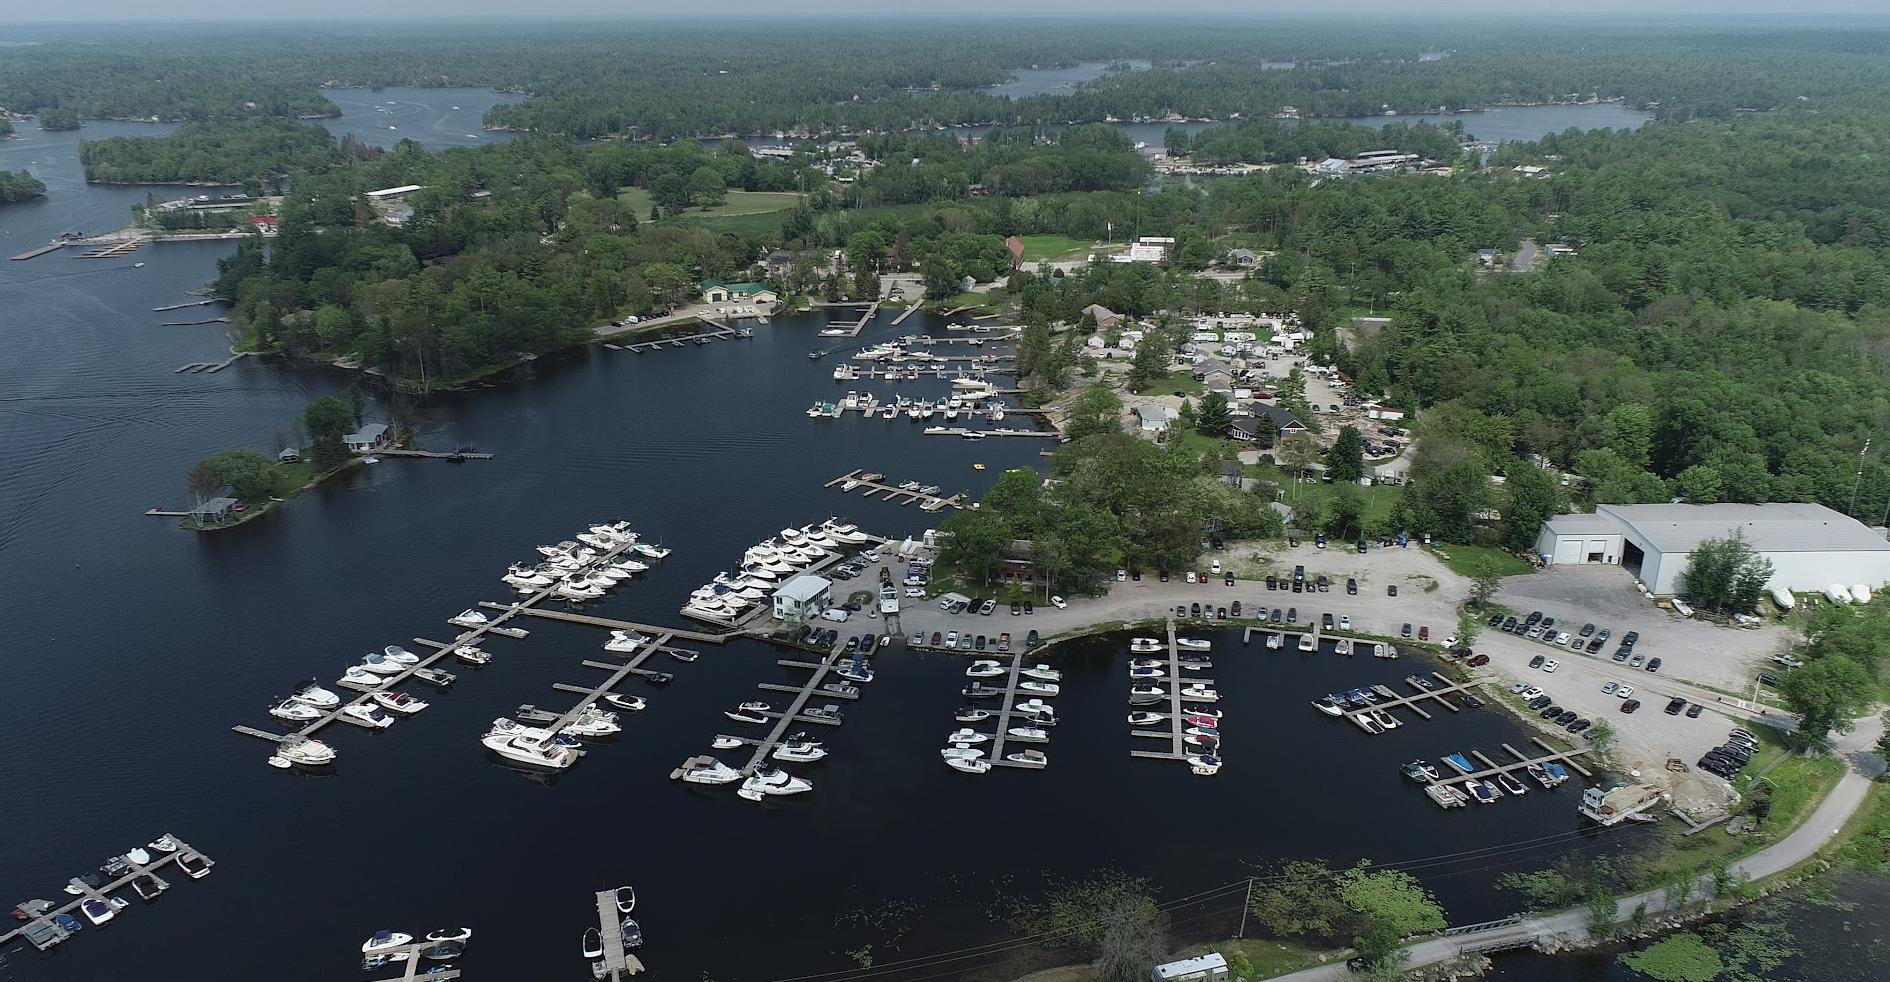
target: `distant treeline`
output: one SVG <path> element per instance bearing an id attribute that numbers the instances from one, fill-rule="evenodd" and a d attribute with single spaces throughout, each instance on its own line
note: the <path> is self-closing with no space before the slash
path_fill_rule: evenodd
<path id="1" fill-rule="evenodd" d="M 256 191 L 289 174 L 321 171 L 351 161 L 372 159 L 381 152 L 349 138 L 338 140 L 318 125 L 276 120 L 254 120 L 243 122 L 192 123 L 162 137 L 120 137 L 80 143 L 80 156 L 89 182 L 124 184 L 183 183 L 241 184 Z"/>

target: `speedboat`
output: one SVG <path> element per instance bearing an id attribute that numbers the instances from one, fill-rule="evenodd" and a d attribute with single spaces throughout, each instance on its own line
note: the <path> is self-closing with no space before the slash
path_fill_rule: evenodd
<path id="1" fill-rule="evenodd" d="M 370 697 L 382 707 L 393 712 L 411 715 L 427 708 L 429 704 L 402 692 L 377 692 Z"/>
<path id="2" fill-rule="evenodd" d="M 974 681 L 963 688 L 960 693 L 965 697 L 970 699 L 993 698 L 1004 695 L 1007 690 L 993 687 L 984 686 Z"/>
<path id="3" fill-rule="evenodd" d="M 500 732 L 489 733 L 481 739 L 483 745 L 507 760 L 529 766 L 557 770 L 567 769 L 577 761 L 583 751 L 543 738 L 541 730 L 517 735 Z"/>
<path id="4" fill-rule="evenodd" d="M 948 735 L 945 742 L 955 744 L 960 743 L 971 744 L 984 742 L 989 739 L 989 735 L 967 728 L 962 728 Z"/>
<path id="5" fill-rule="evenodd" d="M 371 673 L 378 675 L 393 675 L 405 672 L 409 666 L 376 653 L 370 653 L 364 659 L 360 667 Z"/>
<path id="6" fill-rule="evenodd" d="M 1482 781 L 1473 779 L 1465 782 L 1465 786 L 1478 804 L 1491 804 L 1500 796 L 1500 792 L 1493 786 Z"/>
<path id="7" fill-rule="evenodd" d="M 163 884 L 155 878 L 147 874 L 134 878 L 131 885 L 140 898 L 148 902 L 153 901 L 161 894 L 164 888 Z"/>
<path id="8" fill-rule="evenodd" d="M 454 929 L 444 929 L 428 933 L 425 939 L 430 942 L 448 942 L 463 943 L 471 939 L 472 933 L 471 927 L 461 927 Z"/>
<path id="9" fill-rule="evenodd" d="M 1129 669 L 1129 678 L 1134 679 L 1162 679 L 1166 677 L 1166 673 L 1157 668 L 1146 668 L 1138 667 Z"/>
<path id="10" fill-rule="evenodd" d="M 1129 724 L 1135 726 L 1148 726 L 1171 719 L 1169 714 L 1145 711 L 1131 712 L 1127 718 Z"/>
<path id="11" fill-rule="evenodd" d="M 1427 784 L 1424 789 L 1427 796 L 1441 807 L 1446 809 L 1465 806 L 1470 798 L 1462 791 L 1449 785 Z"/>
<path id="12" fill-rule="evenodd" d="M 1163 660 L 1151 658 L 1135 658 L 1130 660 L 1129 666 L 1131 669 L 1144 668 L 1162 668 L 1168 663 Z"/>
<path id="13" fill-rule="evenodd" d="M 1054 696 L 1059 694 L 1060 686 L 1055 683 L 1032 680 L 1025 680 L 1017 683 L 1016 688 L 1020 691 L 1035 693 L 1047 696 Z"/>
<path id="14" fill-rule="evenodd" d="M 310 738 L 282 744 L 277 749 L 278 756 L 294 764 L 317 766 L 332 763 L 337 754 L 331 747 L 319 740 Z"/>
<path id="15" fill-rule="evenodd" d="M 1042 751 L 1034 748 L 1030 748 L 1006 754 L 1004 759 L 1017 763 L 1040 767 L 1047 766 L 1047 755 Z"/>
<path id="16" fill-rule="evenodd" d="M 1011 736 L 1024 739 L 1048 740 L 1048 733 L 1041 728 L 1030 726 L 1017 726 L 1008 728 L 1006 732 Z"/>
<path id="17" fill-rule="evenodd" d="M 148 866 L 151 861 L 151 854 L 144 848 L 138 846 L 126 852 L 122 857 L 125 862 L 138 866 Z"/>
<path id="18" fill-rule="evenodd" d="M 194 852 L 187 851 L 179 854 L 175 864 L 192 879 L 200 879 L 208 875 L 211 869 L 211 863 L 204 857 Z"/>
<path id="19" fill-rule="evenodd" d="M 1185 713 L 1182 718 L 1183 722 L 1191 726 L 1208 728 L 1218 730 L 1220 723 L 1219 714 L 1210 715 L 1198 713 Z"/>
<path id="20" fill-rule="evenodd" d="M 773 759 L 792 762 L 812 762 L 824 759 L 829 753 L 819 742 L 808 739 L 798 734 L 772 752 Z"/>
<path id="21" fill-rule="evenodd" d="M 1312 635 L 1308 634 L 1303 634 L 1299 636 L 1297 644 L 1297 649 L 1302 652 L 1312 652 L 1316 650 L 1316 643 Z"/>
<path id="22" fill-rule="evenodd" d="M 1211 642 L 1202 639 L 1182 638 L 1177 638 L 1174 643 L 1177 648 L 1188 650 L 1196 650 L 1203 651 L 1211 649 Z"/>
<path id="23" fill-rule="evenodd" d="M 738 795 L 749 800 L 760 801 L 762 796 L 783 796 L 796 794 L 811 790 L 813 784 L 805 779 L 794 777 L 779 769 L 759 771 L 744 781 Z"/>
<path id="24" fill-rule="evenodd" d="M 560 733 L 583 737 L 598 738 L 614 735 L 621 731 L 620 725 L 616 722 L 614 714 L 588 710 L 575 720 L 561 729 Z"/>
<path id="25" fill-rule="evenodd" d="M 174 852 L 178 849 L 177 843 L 168 833 L 147 844 L 148 849 L 165 855 Z"/>
<path id="26" fill-rule="evenodd" d="M 1505 793 L 1515 796 L 1520 796 L 1527 793 L 1527 787 L 1520 781 L 1505 771 L 1497 775 L 1495 779 Z"/>
<path id="27" fill-rule="evenodd" d="M 616 693 L 608 693 L 603 696 L 603 701 L 617 708 L 633 712 L 640 711 L 647 707 L 647 702 L 643 697 L 634 695 L 627 695 Z"/>
<path id="28" fill-rule="evenodd" d="M 1130 691 L 1130 696 L 1165 697 L 1169 694 L 1166 689 L 1155 685 L 1133 685 Z"/>
<path id="29" fill-rule="evenodd" d="M 742 778 L 741 772 L 721 761 L 717 760 L 709 764 L 685 769 L 680 776 L 683 781 L 690 783 L 717 785 L 731 783 Z"/>
<path id="30" fill-rule="evenodd" d="M 634 574 L 646 571 L 650 568 L 647 564 L 629 558 L 621 558 L 609 564 L 606 568 Z"/>
<path id="31" fill-rule="evenodd" d="M 477 646 L 461 645 L 454 648 L 454 655 L 461 660 L 476 665 L 483 665 L 489 663 L 491 659 L 490 654 L 485 652 Z"/>
<path id="32" fill-rule="evenodd" d="M 626 948 L 639 948 L 643 943 L 643 937 L 638 923 L 633 919 L 625 917 L 621 923 L 620 928 L 620 936 Z"/>
<path id="33" fill-rule="evenodd" d="M 822 683 L 819 687 L 819 691 L 840 696 L 844 698 L 856 698 L 861 691 L 858 687 L 844 682 L 834 683 Z"/>
<path id="34" fill-rule="evenodd" d="M 616 906 L 619 912 L 625 914 L 633 912 L 636 905 L 636 896 L 633 887 L 629 886 L 618 887 L 615 893 Z"/>
<path id="35" fill-rule="evenodd" d="M 313 720 L 323 715 L 322 711 L 313 706 L 291 698 L 280 703 L 269 710 L 270 714 L 278 718 L 294 722 L 301 722 Z"/>
<path id="36" fill-rule="evenodd" d="M 464 627 L 473 628 L 481 627 L 489 623 L 489 619 L 482 613 L 475 609 L 468 608 L 449 619 L 449 623 Z"/>
<path id="37" fill-rule="evenodd" d="M 949 760 L 954 759 L 981 759 L 985 753 L 983 749 L 973 747 L 965 743 L 957 743 L 940 750 L 942 758 Z"/>
<path id="38" fill-rule="evenodd" d="M 1462 774 L 1468 775 L 1474 772 L 1476 768 L 1471 763 L 1462 753 L 1452 753 L 1445 755 L 1442 759 L 1446 765 Z"/>
<path id="39" fill-rule="evenodd" d="M 380 953 L 412 943 L 413 937 L 409 934 L 386 930 L 378 930 L 361 947 L 362 954 L 369 955 Z"/>
<path id="40" fill-rule="evenodd" d="M 979 722 L 990 718 L 992 714 L 986 710 L 979 708 L 968 706 L 958 710 L 955 715 L 955 720 L 961 722 Z"/>
<path id="41" fill-rule="evenodd" d="M 339 696 L 331 691 L 321 687 L 311 678 L 302 683 L 292 692 L 291 699 L 315 707 L 325 709 L 339 705 Z"/>
<path id="42" fill-rule="evenodd" d="M 1217 773 L 1221 766 L 1221 759 L 1214 752 L 1189 755 L 1186 759 L 1193 774 L 1201 776 L 1211 776 Z"/>
<path id="43" fill-rule="evenodd" d="M 992 766 L 989 761 L 979 758 L 972 759 L 956 757 L 947 757 L 944 762 L 954 770 L 971 774 L 983 774 L 988 772 Z"/>
<path id="44" fill-rule="evenodd" d="M 1191 721 L 1198 719 L 1218 720 L 1224 717 L 1223 711 L 1191 706 L 1185 707 L 1184 720 Z M 1216 725 L 1211 723 L 1208 725 Z"/>
<path id="45" fill-rule="evenodd" d="M 1415 760 L 1403 766 L 1402 773 L 1407 777 L 1420 783 L 1428 783 L 1437 781 L 1441 779 L 1441 773 L 1433 764 L 1420 760 Z"/>
<path id="46" fill-rule="evenodd" d="M 384 647 L 382 651 L 382 657 L 391 662 L 405 666 L 410 666 L 418 664 L 420 660 L 419 656 L 400 646 L 391 644 Z"/>
<path id="47" fill-rule="evenodd" d="M 1193 656 L 1181 656 L 1177 659 L 1177 663 L 1183 670 L 1200 671 L 1211 669 L 1213 664 L 1211 660 L 1203 657 Z"/>
<path id="48" fill-rule="evenodd" d="M 1340 697 L 1330 694 L 1312 703 L 1320 712 L 1333 716 L 1339 716 L 1344 715 L 1345 710 L 1340 701 Z"/>
<path id="49" fill-rule="evenodd" d="M 117 915 L 111 904 L 101 900 L 89 897 L 82 901 L 80 906 L 81 912 L 90 923 L 95 926 L 101 926 L 110 921 Z"/>
<path id="50" fill-rule="evenodd" d="M 1382 709 L 1375 708 L 1367 711 L 1371 718 L 1387 731 L 1397 728 L 1402 724 L 1398 719 Z"/>
<path id="51" fill-rule="evenodd" d="M 1281 648 L 1283 635 L 1275 633 L 1267 635 L 1265 643 L 1266 648 L 1271 649 L 1277 649 Z"/>
<path id="52" fill-rule="evenodd" d="M 1180 692 L 1181 696 L 1185 699 L 1207 702 L 1213 702 L 1218 701 L 1218 692 L 1211 688 L 1197 684 L 1191 684 L 1183 687 Z"/>
<path id="53" fill-rule="evenodd" d="M 354 703 L 342 710 L 342 714 L 350 717 L 374 728 L 386 728 L 394 723 L 393 717 L 384 712 L 377 706 L 371 703 Z"/>
<path id="54" fill-rule="evenodd" d="M 718 735 L 713 738 L 711 746 L 715 749 L 734 749 L 743 745 L 745 741 L 741 738 L 729 735 Z"/>
<path id="55" fill-rule="evenodd" d="M 755 724 L 765 722 L 766 718 L 760 714 L 770 711 L 771 707 L 767 702 L 749 701 L 741 704 L 735 711 L 725 711 L 725 716 L 734 721 Z"/>
<path id="56" fill-rule="evenodd" d="M 857 658 L 835 669 L 835 674 L 852 682 L 869 683 L 873 681 L 875 676 L 871 669 L 863 660 Z"/>
<path id="57" fill-rule="evenodd" d="M 1162 645 L 1159 639 L 1139 637 L 1131 639 L 1130 646 L 1131 652 L 1156 652 L 1162 650 Z"/>
<path id="58" fill-rule="evenodd" d="M 989 660 L 978 660 L 966 669 L 965 676 L 973 678 L 987 678 L 1007 674 L 1008 670 L 1000 662 Z"/>
<path id="59" fill-rule="evenodd" d="M 1368 734 L 1378 735 L 1384 732 L 1383 728 L 1363 712 L 1356 712 L 1351 714 L 1349 718 Z"/>
<path id="60" fill-rule="evenodd" d="M 603 952 L 603 947 L 599 928 L 588 928 L 583 935 L 582 947 L 583 957 L 587 959 L 601 959 Z"/>
<path id="61" fill-rule="evenodd" d="M 1353 642 L 1351 639 L 1341 638 L 1335 642 L 1334 650 L 1335 654 L 1344 655 L 1353 655 Z"/>

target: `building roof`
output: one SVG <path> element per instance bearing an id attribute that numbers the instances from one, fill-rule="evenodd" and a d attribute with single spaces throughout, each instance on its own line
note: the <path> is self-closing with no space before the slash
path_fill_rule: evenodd
<path id="1" fill-rule="evenodd" d="M 1606 515 L 1587 513 L 1571 513 L 1551 517 L 1543 524 L 1551 533 L 1559 535 L 1610 535 L 1621 534 L 1620 524 Z"/>
<path id="2" fill-rule="evenodd" d="M 776 590 L 774 596 L 796 602 L 804 603 L 814 600 L 824 592 L 830 591 L 831 582 L 825 578 L 810 574 L 802 574 L 789 580 Z"/>
<path id="3" fill-rule="evenodd" d="M 1169 422 L 1174 418 L 1174 414 L 1164 406 L 1154 405 L 1136 407 L 1133 411 L 1143 422 Z"/>
<path id="4" fill-rule="evenodd" d="M 1023 257 L 1026 248 L 1017 235 L 1012 235 L 1007 237 L 1006 242 L 1006 246 L 1014 258 L 1019 259 Z"/>
<path id="5" fill-rule="evenodd" d="M 209 499 L 190 512 L 194 515 L 203 514 L 213 514 L 230 511 L 238 502 L 236 498 L 220 496 Z"/>
<path id="6" fill-rule="evenodd" d="M 1218 464 L 1218 474 L 1222 477 L 1243 477 L 1245 473 L 1243 465 L 1238 460 L 1220 460 Z"/>
<path id="7" fill-rule="evenodd" d="M 382 198 L 402 195 L 423 189 L 421 185 L 406 185 L 396 187 L 365 192 L 367 196 L 373 198 Z"/>
<path id="8" fill-rule="evenodd" d="M 1277 430 L 1304 429 L 1304 423 L 1296 414 L 1282 407 L 1262 402 L 1255 402 L 1248 407 L 1256 421 L 1265 419 Z"/>
<path id="9" fill-rule="evenodd" d="M 1763 553 L 1890 551 L 1890 541 L 1856 520 L 1821 505 L 1810 503 L 1775 503 L 1753 504 L 1722 503 L 1712 504 L 1598 505 L 1596 514 L 1609 516 L 1662 553 L 1690 553 L 1702 540 L 1724 537 L 1737 528 L 1755 551 Z"/>
<path id="10" fill-rule="evenodd" d="M 701 290 L 706 291 L 718 287 L 722 287 L 733 293 L 757 294 L 763 292 L 774 292 L 763 284 L 752 282 L 725 283 L 714 280 L 703 280 L 700 285 Z"/>
<path id="11" fill-rule="evenodd" d="M 344 443 L 366 443 L 376 441 L 388 431 L 388 425 L 381 423 L 369 423 L 361 427 L 356 431 L 345 436 Z"/>
<path id="12" fill-rule="evenodd" d="M 1224 957 L 1216 951 L 1204 955 L 1156 965 L 1153 974 L 1155 979 L 1171 979 L 1217 971 L 1226 971 L 1227 967 Z"/>

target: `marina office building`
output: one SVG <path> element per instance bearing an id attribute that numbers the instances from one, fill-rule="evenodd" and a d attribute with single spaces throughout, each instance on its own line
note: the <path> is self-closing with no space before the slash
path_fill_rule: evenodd
<path id="1" fill-rule="evenodd" d="M 1874 588 L 1890 582 L 1890 543 L 1885 534 L 1834 510 L 1813 503 L 1598 505 L 1594 513 L 1553 516 L 1543 524 L 1535 547 L 1547 565 L 1604 563 L 1624 566 L 1655 595 L 1677 595 L 1692 552 L 1702 541 L 1726 537 L 1737 529 L 1753 549 L 1773 563 L 1773 576 L 1766 586 L 1822 592 L 1830 584 L 1864 584 Z"/>

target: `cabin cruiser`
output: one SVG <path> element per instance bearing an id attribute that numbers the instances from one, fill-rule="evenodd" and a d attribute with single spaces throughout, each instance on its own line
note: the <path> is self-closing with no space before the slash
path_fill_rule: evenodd
<path id="1" fill-rule="evenodd" d="M 1134 667 L 1129 670 L 1129 678 L 1134 679 L 1158 680 L 1166 677 L 1164 672 L 1157 668 L 1144 668 Z"/>
<path id="2" fill-rule="evenodd" d="M 148 849 L 158 853 L 167 854 L 174 852 L 178 849 L 178 845 L 172 836 L 166 834 L 147 844 Z"/>
<path id="3" fill-rule="evenodd" d="M 965 743 L 957 743 L 940 750 L 941 755 L 945 760 L 958 759 L 970 760 L 983 758 L 985 753 L 983 749 L 974 747 Z"/>
<path id="4" fill-rule="evenodd" d="M 967 728 L 962 728 L 948 735 L 945 742 L 955 744 L 960 743 L 969 744 L 982 743 L 989 739 L 989 735 Z"/>
<path id="5" fill-rule="evenodd" d="M 292 698 L 280 703 L 269 710 L 270 714 L 278 718 L 294 722 L 304 722 L 316 719 L 323 715 L 322 710 Z"/>
<path id="6" fill-rule="evenodd" d="M 331 747 L 319 740 L 313 739 L 304 739 L 299 741 L 285 742 L 278 747 L 277 755 L 291 763 L 309 766 L 317 766 L 332 763 L 337 754 Z"/>
<path id="7" fill-rule="evenodd" d="M 855 659 L 835 669 L 835 674 L 852 682 L 869 683 L 873 681 L 875 676 L 870 667 L 864 660 L 856 657 Z"/>
<path id="8" fill-rule="evenodd" d="M 1007 674 L 1008 670 L 1000 662 L 988 660 L 978 660 L 965 670 L 965 676 L 973 678 L 987 678 Z"/>
<path id="9" fill-rule="evenodd" d="M 1139 684 L 1131 687 L 1130 693 L 1131 697 L 1141 696 L 1146 697 L 1168 697 L 1168 691 L 1160 686 L 1149 684 Z"/>
<path id="10" fill-rule="evenodd" d="M 1007 690 L 993 687 L 987 687 L 975 681 L 962 688 L 961 692 L 963 696 L 970 699 L 993 698 L 1004 695 Z"/>
<path id="11" fill-rule="evenodd" d="M 388 679 L 369 670 L 362 666 L 350 666 L 340 680 L 340 684 L 376 688 L 387 683 Z"/>
<path id="12" fill-rule="evenodd" d="M 371 697 L 374 702 L 392 712 L 411 715 L 424 710 L 430 704 L 402 692 L 376 692 Z"/>
<path id="13" fill-rule="evenodd" d="M 587 600 L 603 597 L 605 590 L 589 585 L 587 581 L 575 581 L 571 579 L 567 579 L 556 586 L 553 591 L 559 598 L 569 600 Z"/>
<path id="14" fill-rule="evenodd" d="M 1167 663 L 1163 660 L 1151 658 L 1135 658 L 1130 660 L 1129 666 L 1131 669 L 1144 668 L 1159 668 L 1164 667 Z"/>
<path id="15" fill-rule="evenodd" d="M 1059 694 L 1060 686 L 1055 683 L 1032 680 L 1018 681 L 1016 687 L 1019 691 L 1035 693 L 1047 696 L 1054 696 Z"/>
<path id="16" fill-rule="evenodd" d="M 663 547 L 640 542 L 632 547 L 635 552 L 648 558 L 660 560 L 667 557 L 673 550 Z"/>
<path id="17" fill-rule="evenodd" d="M 734 749 L 743 745 L 746 741 L 742 738 L 724 734 L 720 734 L 714 737 L 711 744 L 714 749 Z"/>
<path id="18" fill-rule="evenodd" d="M 731 783 L 742 778 L 741 772 L 719 760 L 715 760 L 709 764 L 692 767 L 684 770 L 681 775 L 681 780 L 690 783 L 717 785 Z"/>
<path id="19" fill-rule="evenodd" d="M 1033 698 L 1014 704 L 1013 712 L 1032 714 L 1054 715 L 1054 706 L 1039 699 Z"/>
<path id="20" fill-rule="evenodd" d="M 1062 673 L 1045 664 L 1038 664 L 1031 668 L 1022 670 L 1020 674 L 1029 678 L 1050 682 L 1059 682 L 1062 677 Z"/>
<path id="21" fill-rule="evenodd" d="M 576 748 L 545 740 L 540 730 L 521 733 L 507 733 L 496 729 L 481 738 L 482 744 L 506 760 L 534 767 L 558 770 L 569 769 L 583 753 Z"/>
<path id="22" fill-rule="evenodd" d="M 1378 723 L 1362 712 L 1356 712 L 1351 714 L 1349 718 L 1369 734 L 1377 735 L 1385 731 Z"/>
<path id="23" fill-rule="evenodd" d="M 360 667 L 370 673 L 381 675 L 391 675 L 404 673 L 410 666 L 388 658 L 381 654 L 369 653 L 363 660 Z"/>
<path id="24" fill-rule="evenodd" d="M 805 733 L 796 733 L 780 746 L 775 749 L 772 755 L 775 759 L 793 762 L 813 762 L 823 759 L 828 753 L 822 744 L 809 738 Z"/>
<path id="25" fill-rule="evenodd" d="M 635 652 L 651 640 L 632 631 L 618 629 L 611 632 L 611 639 L 603 646 L 605 650 L 614 652 L 627 653 Z"/>
<path id="26" fill-rule="evenodd" d="M 869 537 L 859 531 L 858 527 L 851 524 L 837 523 L 831 519 L 821 525 L 822 530 L 835 542 L 845 545 L 862 545 L 869 541 Z"/>
<path id="27" fill-rule="evenodd" d="M 603 567 L 608 570 L 618 570 L 633 574 L 649 570 L 649 565 L 633 559 L 625 558 L 619 558 Z"/>
<path id="28" fill-rule="evenodd" d="M 1180 694 L 1185 699 L 1207 702 L 1213 702 L 1218 701 L 1218 692 L 1211 688 L 1197 684 L 1189 684 L 1182 688 Z"/>
<path id="29" fill-rule="evenodd" d="M 592 572 L 593 580 L 600 577 L 614 583 L 630 578 L 634 575 L 632 571 L 607 564 L 596 568 Z"/>
<path id="30" fill-rule="evenodd" d="M 409 934 L 385 930 L 378 930 L 361 947 L 362 954 L 371 955 L 385 952 L 391 949 L 402 947 L 412 943 L 413 937 Z"/>
<path id="31" fill-rule="evenodd" d="M 393 718 L 371 703 L 354 703 L 342 710 L 343 714 L 374 728 L 385 728 L 393 724 Z"/>
<path id="32" fill-rule="evenodd" d="M 1424 789 L 1427 796 L 1441 807 L 1446 809 L 1463 806 L 1468 803 L 1469 797 L 1462 791 L 1449 785 L 1427 784 Z"/>
<path id="33" fill-rule="evenodd" d="M 291 699 L 317 708 L 327 709 L 339 705 L 339 695 L 321 687 L 312 678 L 303 682 L 292 692 Z"/>
<path id="34" fill-rule="evenodd" d="M 491 656 L 477 646 L 461 645 L 454 648 L 454 655 L 461 660 L 476 665 L 483 665 L 490 662 Z"/>
<path id="35" fill-rule="evenodd" d="M 576 720 L 561 729 L 560 733 L 583 737 L 598 738 L 618 734 L 622 730 L 617 722 L 615 714 L 588 707 Z"/>
<path id="36" fill-rule="evenodd" d="M 602 697 L 605 702 L 617 708 L 633 712 L 640 711 L 647 707 L 647 702 L 642 696 L 613 693 L 607 693 Z"/>
<path id="37" fill-rule="evenodd" d="M 1138 637 L 1131 640 L 1130 647 L 1131 652 L 1159 652 L 1163 647 L 1159 639 Z"/>
<path id="38" fill-rule="evenodd" d="M 745 780 L 737 795 L 749 800 L 758 801 L 764 796 L 783 796 L 796 794 L 811 790 L 813 784 L 805 779 L 794 777 L 779 769 L 759 771 Z"/>
<path id="39" fill-rule="evenodd" d="M 1131 726 L 1147 726 L 1166 721 L 1171 718 L 1169 714 L 1145 711 L 1139 711 L 1128 714 L 1127 721 Z"/>
<path id="40" fill-rule="evenodd" d="M 1464 782 L 1465 787 L 1470 793 L 1478 804 L 1492 804 L 1501 794 L 1494 786 L 1480 780 L 1472 779 Z"/>
<path id="41" fill-rule="evenodd" d="M 1397 728 L 1402 725 L 1398 719 L 1382 709 L 1373 708 L 1367 711 L 1368 715 L 1383 729 L 1387 731 Z"/>
<path id="42" fill-rule="evenodd" d="M 1527 793 L 1527 787 L 1520 781 L 1505 771 L 1497 775 L 1495 779 L 1505 793 L 1514 796 L 1520 796 Z"/>
<path id="43" fill-rule="evenodd" d="M 1048 734 L 1044 729 L 1032 726 L 1015 726 L 1007 729 L 1007 735 L 1024 739 L 1048 740 Z"/>
<path id="44" fill-rule="evenodd" d="M 1221 761 L 1217 754 L 1211 753 L 1190 754 L 1186 759 L 1193 774 L 1201 776 L 1211 776 L 1217 773 L 1221 766 Z"/>
<path id="45" fill-rule="evenodd" d="M 470 628 L 475 628 L 486 625 L 490 621 L 484 614 L 474 609 L 469 608 L 449 619 L 449 623 Z"/>
<path id="46" fill-rule="evenodd" d="M 1204 651 L 1211 649 L 1211 642 L 1202 639 L 1182 638 L 1176 638 L 1175 645 L 1179 649 Z"/>
<path id="47" fill-rule="evenodd" d="M 947 757 L 944 762 L 950 767 L 961 772 L 973 774 L 983 774 L 988 772 L 992 766 L 989 761 L 979 758 L 972 759 L 956 757 Z"/>
<path id="48" fill-rule="evenodd" d="M 1330 694 L 1314 702 L 1313 704 L 1320 712 L 1333 716 L 1339 716 L 1344 715 L 1345 709 L 1339 696 Z"/>
<path id="49" fill-rule="evenodd" d="M 725 711 L 725 716 L 734 721 L 755 724 L 765 722 L 766 717 L 760 714 L 768 712 L 771 708 L 768 703 L 756 701 L 748 701 L 741 704 L 737 710 Z"/>

